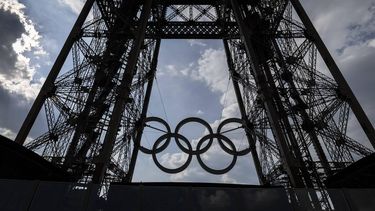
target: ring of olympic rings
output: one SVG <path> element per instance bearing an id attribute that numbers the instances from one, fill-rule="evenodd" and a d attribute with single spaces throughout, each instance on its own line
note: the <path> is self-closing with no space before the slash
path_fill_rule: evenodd
<path id="1" fill-rule="evenodd" d="M 172 133 L 170 127 L 167 122 L 160 118 L 156 117 L 149 117 L 145 119 L 144 125 L 165 133 L 156 140 L 151 149 L 149 149 L 141 145 L 139 146 L 139 150 L 144 153 L 152 155 L 152 159 L 158 168 L 167 173 L 174 174 L 184 171 L 191 163 L 193 156 L 196 156 L 199 165 L 207 172 L 218 175 L 227 173 L 235 166 L 238 156 L 243 156 L 250 153 L 250 146 L 242 150 L 237 150 L 235 145 L 224 133 L 235 130 L 240 128 L 244 128 L 243 120 L 236 118 L 227 119 L 220 123 L 215 133 L 209 123 L 202 119 L 195 117 L 186 118 L 177 125 L 175 131 Z M 215 169 L 210 167 L 203 161 L 202 156 L 205 153 L 212 147 L 214 140 L 217 140 L 220 147 L 223 151 L 232 156 L 232 159 L 228 166 L 220 169 Z M 163 152 L 169 145 L 173 140 L 180 150 L 188 155 L 186 161 L 181 166 L 174 168 L 167 168 L 160 163 L 157 157 L 158 154 Z M 179 133 L 183 126 L 190 123 L 196 123 L 202 125 L 209 132 L 199 140 L 195 149 L 194 150 L 189 140 L 184 136 Z M 235 123 L 241 125 L 238 127 L 224 132 L 223 129 L 227 124 Z M 161 129 L 149 126 L 149 122 L 155 122 L 160 124 L 165 127 L 165 129 Z"/>

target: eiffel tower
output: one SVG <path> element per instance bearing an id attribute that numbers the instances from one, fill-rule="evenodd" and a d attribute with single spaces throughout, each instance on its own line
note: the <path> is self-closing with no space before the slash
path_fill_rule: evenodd
<path id="1" fill-rule="evenodd" d="M 196 155 L 199 162 L 199 155 L 205 152 L 214 139 L 218 140 L 222 149 L 235 157 L 251 154 L 260 184 L 279 185 L 295 188 L 309 188 L 317 191 L 316 200 L 329 208 L 329 201 L 324 182 L 327 178 L 358 160 L 371 154 L 375 145 L 375 131 L 370 122 L 313 25 L 299 0 L 101 0 L 87 0 L 16 138 L 16 142 L 38 153 L 47 160 L 66 169 L 74 175 L 78 182 L 108 185 L 114 182 L 131 182 L 139 151 L 154 156 L 162 151 L 173 138 L 183 151 L 191 156 Z M 201 139 L 200 149 L 192 149 L 189 141 L 177 132 L 171 132 L 167 123 L 159 117 L 146 117 L 157 66 L 161 39 L 219 39 L 223 42 L 230 74 L 241 114 L 241 119 L 230 119 L 225 121 L 239 123 L 246 132 L 248 148 L 241 150 L 236 149 L 231 140 L 218 130 Z M 141 144 L 143 130 L 151 120 L 165 125 L 168 131 L 156 141 L 152 149 L 145 149 Z M 48 127 L 45 133 L 33 140 L 25 142 L 38 115 L 45 115 Z M 348 126 L 352 119 L 356 119 L 368 140 L 357 140 L 349 135 Z M 201 166 L 211 174 L 222 174 L 228 172 L 235 163 L 235 159 L 228 168 L 215 170 L 200 162 Z M 167 169 L 155 160 L 156 166 L 168 173 L 182 172 L 189 163 L 176 169 Z M 182 123 L 197 122 L 206 126 L 205 121 L 197 118 L 189 118 Z M 324 69 L 316 64 L 320 61 L 325 65 Z"/>

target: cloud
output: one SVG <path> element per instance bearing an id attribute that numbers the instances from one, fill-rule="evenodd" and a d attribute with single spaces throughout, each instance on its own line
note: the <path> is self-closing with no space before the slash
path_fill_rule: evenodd
<path id="1" fill-rule="evenodd" d="M 368 42 L 368 46 L 371 47 L 375 48 L 375 39 L 373 39 Z"/>
<path id="2" fill-rule="evenodd" d="M 194 39 L 190 39 L 186 41 L 190 44 L 191 47 L 196 46 L 202 47 L 206 47 L 208 45 L 203 41 L 202 41 Z"/>
<path id="3" fill-rule="evenodd" d="M 43 77 L 37 77 L 39 65 L 37 62 L 41 58 L 48 55 L 41 46 L 40 41 L 41 37 L 36 29 L 36 24 L 25 14 L 26 6 L 15 0 L 4 0 L 0 2 L 0 25 L 2 29 L 0 32 L 0 106 L 0 121 L 0 134 L 13 139 L 28 111 L 28 107 L 37 94 L 43 82 Z M 37 120 L 36 124 L 33 128 L 39 130 L 46 125 Z M 36 135 L 33 131 L 29 134 L 32 136 Z"/>
<path id="4" fill-rule="evenodd" d="M 227 65 L 225 53 L 223 49 L 218 49 L 208 48 L 203 51 L 197 61 L 191 63 L 186 67 L 181 67 L 174 64 L 170 64 L 166 65 L 158 72 L 161 76 L 166 74 L 170 76 L 181 77 L 187 77 L 190 79 L 203 82 L 209 87 L 211 91 L 216 92 L 224 93 L 227 89 L 227 82 L 229 78 Z"/>
<path id="5" fill-rule="evenodd" d="M 232 170 L 225 174 L 219 175 L 214 175 L 207 172 L 201 167 L 197 161 L 196 157 L 194 156 L 189 166 L 185 171 L 175 174 L 170 175 L 170 180 L 177 182 L 204 182 L 227 183 L 255 184 L 259 183 L 255 173 L 255 169 L 251 160 L 251 156 L 246 156 L 238 157 L 236 164 Z M 203 162 L 211 168 L 216 169 L 222 169 L 228 166 L 232 158 L 232 156 L 223 151 L 217 143 L 216 141 L 209 150 L 209 151 L 201 155 Z M 177 167 L 181 166 L 186 159 L 186 155 L 183 153 L 169 153 L 164 158 L 162 165 L 172 167 Z"/>
<path id="6" fill-rule="evenodd" d="M 228 70 L 225 53 L 223 49 L 215 49 L 209 48 L 204 51 L 198 61 L 197 79 L 204 81 L 212 91 L 217 92 L 225 93 L 227 89 L 227 82 L 229 78 L 228 74 Z"/>
<path id="7" fill-rule="evenodd" d="M 5 128 L 0 128 L 0 135 L 7 137 L 10 139 L 13 139 L 11 140 L 15 139 L 16 135 L 12 130 Z"/>
<path id="8" fill-rule="evenodd" d="M 169 64 L 162 68 L 159 74 L 162 75 L 167 75 L 175 77 L 186 77 L 194 81 L 199 81 L 205 84 L 212 92 L 220 95 L 220 103 L 223 107 L 223 116 L 228 118 L 238 116 L 237 102 L 233 88 L 232 83 L 230 80 L 227 63 L 225 52 L 222 48 L 206 48 L 200 55 L 196 62 L 192 62 L 186 67 L 179 67 L 174 64 Z"/>
<path id="9" fill-rule="evenodd" d="M 198 116 L 203 115 L 205 113 L 201 110 L 198 110 L 197 113 Z"/>
<path id="10" fill-rule="evenodd" d="M 215 130 L 222 120 L 225 119 L 239 116 L 239 111 L 237 102 L 233 87 L 229 75 L 226 57 L 224 50 L 220 47 L 216 48 L 208 48 L 201 52 L 199 57 L 196 62 L 188 64 L 188 67 L 182 67 L 180 68 L 175 65 L 170 64 L 165 66 L 163 69 L 163 73 L 173 77 L 184 77 L 194 81 L 199 81 L 205 84 L 208 89 L 214 94 L 217 94 L 221 97 L 219 102 L 222 106 L 221 117 L 210 123 L 211 127 Z M 201 168 L 195 158 L 193 160 L 189 167 L 184 171 L 178 174 L 170 175 L 171 181 L 202 181 L 209 182 L 232 183 L 257 183 L 256 177 L 252 174 L 237 174 L 234 170 L 222 175 L 211 175 Z M 209 151 L 202 155 L 203 160 L 210 166 L 210 164 L 217 167 L 219 169 L 227 166 L 230 159 L 228 161 L 228 155 L 216 143 L 212 145 Z M 186 159 L 187 155 L 182 152 L 178 152 L 167 153 L 162 156 L 162 165 L 174 168 L 182 166 Z M 251 160 L 238 159 L 237 167 L 241 166 L 250 170 Z M 194 149 L 199 139 L 191 140 Z M 199 110 L 196 114 L 203 115 L 203 112 Z"/>
<path id="11" fill-rule="evenodd" d="M 373 69 L 375 62 L 374 58 L 375 54 L 375 3 L 371 0 L 361 0 L 360 4 L 354 0 L 327 1 L 319 0 L 313 2 L 305 0 L 303 3 L 306 8 L 318 31 L 331 52 L 341 70 L 357 98 L 364 109 L 373 125 L 375 124 L 375 95 L 373 91 L 375 87 L 373 80 L 375 77 L 375 72 Z M 352 115 L 348 129 L 351 137 L 355 137 L 366 145 L 369 143 L 365 138 L 361 139 L 364 135 L 363 130 L 355 122 Z"/>
<path id="12" fill-rule="evenodd" d="M 17 94 L 10 94 L 7 90 L 0 88 L 0 112 L 0 128 L 3 128 L 3 134 L 9 138 L 14 138 L 14 136 L 9 134 L 15 134 L 18 132 L 20 125 L 24 120 L 25 116 L 28 112 L 29 106 L 30 101 L 29 101 L 22 96 Z M 36 131 L 45 131 L 46 125 L 45 121 L 40 121 L 40 119 L 37 119 L 36 123 L 33 128 L 30 134 L 31 137 L 35 137 L 41 134 Z M 11 131 L 5 133 L 4 130 Z"/>
<path id="13" fill-rule="evenodd" d="M 195 75 L 190 76 L 194 79 L 202 81 L 207 85 L 212 92 L 216 92 L 220 94 L 220 104 L 223 106 L 221 118 L 216 121 L 221 121 L 221 119 L 233 118 L 239 116 L 239 111 L 236 96 L 233 88 L 232 81 L 230 80 L 225 52 L 222 48 L 215 49 L 209 48 L 204 51 L 201 56 L 198 60 L 198 66 L 196 71 L 191 72 Z"/>
<path id="14" fill-rule="evenodd" d="M 40 41 L 41 37 L 36 29 L 34 24 L 24 13 L 25 6 L 17 1 L 6 0 L 1 2 L 0 3 L 0 24 L 3 28 L 0 33 L 0 49 L 1 53 L 0 78 L 0 87 L 6 90 L 11 94 L 16 94 L 25 98 L 28 100 L 35 98 L 40 88 L 44 78 L 34 78 L 38 64 L 32 64 L 30 57 L 31 56 L 35 57 L 47 54 L 40 45 Z"/>
<path id="15" fill-rule="evenodd" d="M 70 8 L 72 12 L 76 13 L 74 14 L 79 14 L 84 4 L 84 1 L 82 0 L 58 0 L 59 3 Z"/>

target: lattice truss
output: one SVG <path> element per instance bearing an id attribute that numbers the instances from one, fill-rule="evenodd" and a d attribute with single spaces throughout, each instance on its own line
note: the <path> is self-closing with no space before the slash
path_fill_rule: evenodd
<path id="1" fill-rule="evenodd" d="M 350 137 L 347 130 L 351 112 L 347 99 L 340 91 L 336 82 L 327 73 L 325 69 L 318 69 L 317 64 L 319 57 L 314 41 L 309 35 L 305 27 L 296 16 L 291 4 L 286 1 L 261 1 L 264 2 L 255 7 L 248 7 L 247 22 L 254 31 L 253 40 L 255 47 L 262 50 L 255 52 L 263 55 L 261 66 L 270 81 L 269 85 L 273 91 L 272 100 L 278 108 L 278 111 L 284 120 L 283 131 L 289 139 L 288 144 L 290 151 L 305 169 L 301 169 L 299 174 L 307 174 L 313 187 L 321 187 L 326 176 L 349 165 L 359 158 L 370 155 L 373 151 L 362 144 L 364 140 L 355 140 Z M 264 175 L 269 183 L 286 185 L 289 180 L 280 157 L 279 145 L 275 140 L 271 125 L 264 104 L 265 98 L 264 94 L 254 78 L 254 71 L 257 71 L 251 58 L 247 55 L 244 43 L 239 39 L 229 39 L 225 41 L 229 48 L 230 53 L 232 78 L 240 84 L 249 120 L 253 124 L 252 133 L 257 140 L 257 146 Z"/>
<path id="2" fill-rule="evenodd" d="M 351 112 L 347 97 L 325 69 L 318 68 L 319 55 L 315 41 L 301 22 L 289 1 L 285 0 L 238 1 L 240 14 L 231 5 L 234 1 L 208 1 L 204 5 L 199 3 L 188 5 L 189 1 L 155 0 L 151 7 L 146 25 L 142 26 L 142 15 L 146 10 L 143 1 L 96 0 L 84 25 L 75 37 L 71 52 L 72 69 L 63 72 L 45 92 L 44 106 L 48 129 L 46 133 L 26 144 L 28 148 L 38 152 L 48 160 L 68 168 L 82 183 L 91 181 L 98 165 L 97 160 L 103 160 L 101 153 L 107 145 L 111 151 L 109 160 L 105 169 L 103 183 L 119 181 L 127 174 L 134 141 L 144 117 L 145 88 L 154 76 L 153 72 L 158 50 L 157 44 L 162 39 L 174 38 L 179 39 L 199 38 L 204 39 L 224 39 L 230 72 L 234 81 L 239 84 L 246 111 L 245 119 L 250 123 L 246 129 L 256 141 L 261 170 L 266 182 L 273 184 L 281 184 L 289 186 L 294 174 L 302 177 L 301 182 L 307 187 L 323 187 L 322 181 L 329 175 L 362 157 L 369 155 L 373 151 L 348 135 L 348 124 Z M 115 141 L 109 144 L 105 142 L 112 121 L 117 115 L 121 118 L 115 134 Z M 249 55 L 248 45 L 241 34 L 239 19 L 240 15 L 251 37 L 246 39 L 252 43 L 255 54 Z M 275 123 L 270 112 L 271 106 L 280 119 Z M 283 147 L 276 139 L 281 134 L 285 142 Z M 288 149 L 289 159 L 282 153 L 282 149 Z M 278 135 L 274 125 L 280 128 Z M 297 166 L 287 167 L 293 162 Z"/>
<path id="3" fill-rule="evenodd" d="M 138 21 L 139 14 L 130 20 L 115 20 L 115 13 L 107 10 L 118 10 L 121 1 L 97 1 L 92 10 L 92 17 L 87 21 L 82 29 L 82 36 L 77 37 L 71 51 L 73 68 L 59 76 L 55 82 L 54 87 L 50 92 L 44 105 L 48 128 L 47 132 L 26 145 L 27 148 L 40 152 L 46 159 L 73 170 L 75 175 L 81 176 L 82 182 L 90 181 L 95 167 L 95 160 L 99 155 L 114 107 L 117 95 L 124 88 L 129 88 L 131 92 L 123 109 L 120 127 L 114 144 L 109 167 L 106 174 L 106 178 L 109 182 L 118 181 L 124 176 L 127 170 L 132 136 L 136 122 L 139 120 L 144 98 L 144 87 L 148 80 L 151 62 L 155 45 L 155 40 L 148 39 L 144 41 L 138 60 L 131 85 L 127 87 L 120 87 L 125 74 L 124 73 L 129 55 L 134 45 L 134 38 L 121 37 L 122 30 L 130 30 L 129 33 L 135 33 L 138 29 L 128 27 Z M 138 11 L 134 11 L 136 15 L 142 9 L 138 7 Z"/>

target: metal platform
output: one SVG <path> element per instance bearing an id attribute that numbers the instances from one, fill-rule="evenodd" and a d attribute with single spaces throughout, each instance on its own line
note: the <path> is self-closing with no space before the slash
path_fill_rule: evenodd
<path id="1" fill-rule="evenodd" d="M 32 151 L 24 147 L 5 137 L 0 135 L 0 179 L 16 179 L 31 180 L 54 181 L 73 181 L 71 175 L 64 170 L 47 161 L 43 158 Z"/>
<path id="2" fill-rule="evenodd" d="M 326 182 L 326 186 L 330 188 L 375 188 L 375 154 L 373 154 L 360 160 L 352 164 L 346 168 L 342 170 L 336 174 L 328 178 Z"/>

